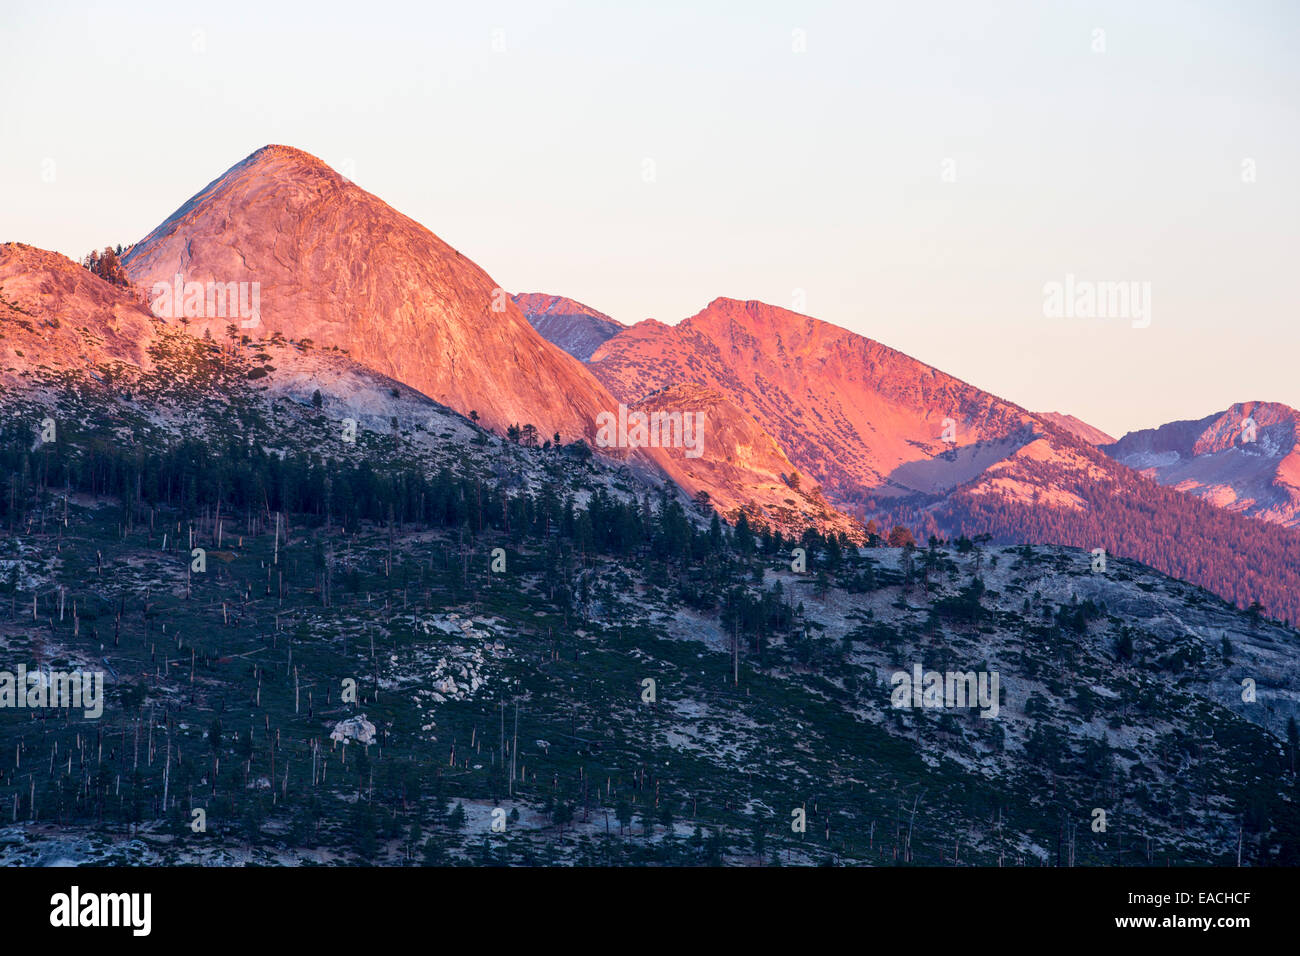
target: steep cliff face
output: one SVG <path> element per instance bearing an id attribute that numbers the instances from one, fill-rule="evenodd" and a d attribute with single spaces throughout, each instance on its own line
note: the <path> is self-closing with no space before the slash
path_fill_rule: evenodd
<path id="1" fill-rule="evenodd" d="M 128 274 L 168 322 L 184 323 L 192 333 L 224 340 L 229 326 L 254 339 L 278 334 L 326 348 L 337 347 L 367 367 L 405 383 L 465 415 L 475 411 L 484 425 L 500 430 L 514 424 L 534 424 L 544 437 L 559 433 L 565 441 L 590 435 L 596 413 L 610 404 L 607 393 L 576 360 L 537 334 L 511 299 L 488 274 L 425 228 L 343 177 L 311 155 L 285 146 L 267 146 L 240 162 L 194 196 L 132 249 L 124 261 Z M 185 283 L 258 283 L 259 316 L 184 315 L 183 306 L 163 291 L 180 273 Z"/>
<path id="2" fill-rule="evenodd" d="M 1132 432 L 1103 449 L 1116 460 L 1143 473 L 1163 484 L 1202 498 L 1217 506 L 1289 527 L 1300 527 L 1300 411 L 1279 403 L 1244 402 L 1199 420 L 1172 422 L 1153 429 Z"/>

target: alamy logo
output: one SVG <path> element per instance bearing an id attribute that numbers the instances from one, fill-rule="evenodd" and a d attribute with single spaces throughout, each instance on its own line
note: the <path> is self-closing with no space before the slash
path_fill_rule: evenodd
<path id="1" fill-rule="evenodd" d="M 1043 288 L 1044 300 L 1043 311 L 1046 318 L 1116 318 L 1131 319 L 1133 328 L 1145 328 L 1151 325 L 1151 283 L 1134 281 L 1097 281 L 1076 279 L 1073 274 L 1067 274 L 1063 283 L 1055 281 L 1046 283 Z"/>
<path id="2" fill-rule="evenodd" d="M 173 283 L 158 282 L 153 285 L 150 307 L 154 314 L 161 318 L 241 318 L 240 327 L 247 329 L 260 326 L 260 282 L 184 282 L 183 275 L 177 272 Z"/>
<path id="3" fill-rule="evenodd" d="M 0 708 L 81 708 L 86 719 L 98 719 L 103 713 L 103 672 L 63 671 L 41 670 L 27 671 L 25 664 L 19 664 L 17 672 L 0 671 Z"/>
<path id="4" fill-rule="evenodd" d="M 607 411 L 599 413 L 596 417 L 597 432 L 595 442 L 598 447 L 637 448 L 653 447 L 684 448 L 686 458 L 699 458 L 703 452 L 703 432 L 705 417 L 704 412 L 672 412 L 656 411 L 649 413 L 638 411 L 629 412 L 626 405 L 619 403 L 617 414 Z"/>
<path id="5" fill-rule="evenodd" d="M 920 663 L 913 665 L 913 672 L 895 671 L 890 679 L 894 687 L 891 693 L 891 703 L 894 708 L 923 707 L 965 708 L 979 706 L 981 718 L 996 718 L 999 711 L 999 673 L 995 672 L 923 672 Z"/>
<path id="6" fill-rule="evenodd" d="M 136 937 L 149 936 L 151 929 L 151 893 L 81 893 L 78 886 L 73 885 L 68 893 L 55 893 L 50 900 L 51 906 L 50 925 L 59 928 L 94 927 L 130 927 Z"/>

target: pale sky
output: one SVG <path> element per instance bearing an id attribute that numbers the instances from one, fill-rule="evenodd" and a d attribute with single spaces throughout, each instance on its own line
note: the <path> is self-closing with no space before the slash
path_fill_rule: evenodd
<path id="1" fill-rule="evenodd" d="M 99 245 L 138 240 L 200 188 L 262 144 L 283 142 L 312 152 L 471 257 L 508 290 L 565 294 L 628 323 L 649 317 L 676 323 L 721 294 L 795 308 L 873 338 L 1030 409 L 1067 411 L 1113 434 L 1221 410 L 1237 400 L 1273 400 L 1300 407 L 1300 123 L 1300 5 L 1293 2 L 938 2 L 856 3 L 655 1 L 632 13 L 624 3 L 310 3 L 286 13 L 263 1 L 206 6 L 148 0 L 124 4 L 5 0 L 0 25 L 0 236 L 78 256 Z M 1077 280 L 1150 282 L 1152 321 L 1044 317 L 1044 283 Z"/>

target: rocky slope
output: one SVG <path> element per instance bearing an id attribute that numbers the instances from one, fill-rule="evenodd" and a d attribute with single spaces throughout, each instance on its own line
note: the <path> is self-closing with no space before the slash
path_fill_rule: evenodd
<path id="1" fill-rule="evenodd" d="M 138 301 L 60 254 L 17 243 L 0 243 L 0 384 L 14 384 L 28 380 L 35 370 L 73 365 L 109 370 L 119 364 L 149 368 L 148 346 L 157 338 L 159 323 Z"/>
<path id="2" fill-rule="evenodd" d="M 655 470 L 684 487 L 718 493 L 720 500 L 746 502 L 766 493 L 710 487 L 699 470 L 687 481 L 670 455 L 657 448 L 599 447 L 593 439 L 600 414 L 617 412 L 618 403 L 579 361 L 551 343 L 529 324 L 518 304 L 483 271 L 422 226 L 394 210 L 303 151 L 271 145 L 253 154 L 210 184 L 129 251 L 124 261 L 129 276 L 167 323 L 218 342 L 285 340 L 343 352 L 359 365 L 405 385 L 501 434 L 513 425 L 534 425 L 538 445 L 559 435 L 563 444 L 581 438 L 600 453 L 646 475 Z M 254 320 L 205 314 L 176 318 L 165 288 L 179 272 L 186 282 L 259 283 L 260 315 Z M 612 320 L 569 300 L 525 295 L 521 300 L 541 324 L 568 345 L 622 328 Z M 821 502 L 810 508 L 839 528 L 852 524 Z"/>
<path id="3" fill-rule="evenodd" d="M 632 400 L 667 385 L 690 382 L 713 389 L 753 415 L 799 467 L 814 478 L 834 503 L 854 508 L 869 499 L 941 493 L 975 477 L 1046 432 L 1039 421 L 1026 411 L 878 343 L 825 322 L 762 303 L 721 298 L 674 327 L 649 319 L 610 339 L 593 354 L 589 366 L 617 397 Z"/>
<path id="4" fill-rule="evenodd" d="M 804 480 L 774 440 L 747 413 L 711 389 L 686 383 L 652 393 L 630 406 L 630 410 L 653 414 L 701 416 L 698 448 L 670 447 L 665 450 L 676 469 L 674 474 L 680 486 L 692 495 L 705 491 L 710 504 L 733 524 L 743 511 L 752 524 L 768 526 L 794 538 L 811 525 L 826 533 L 838 533 L 857 543 L 865 539 L 861 524 L 830 506 L 810 479 Z"/>
<path id="5" fill-rule="evenodd" d="M 1292 528 L 1300 527 L 1300 411 L 1278 403 L 1245 402 L 1198 420 L 1173 422 L 1153 429 L 1130 432 L 1118 441 L 1105 444 L 1104 451 L 1116 460 L 1163 484 L 1202 498 L 1219 507 Z"/>

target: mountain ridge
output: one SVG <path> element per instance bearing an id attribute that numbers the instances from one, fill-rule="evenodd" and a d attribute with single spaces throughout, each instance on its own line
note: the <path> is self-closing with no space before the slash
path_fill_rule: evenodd
<path id="1" fill-rule="evenodd" d="M 681 381 L 713 388 L 752 415 L 795 463 L 818 483 L 830 502 L 860 518 L 906 524 L 920 536 L 989 533 L 997 540 L 1106 549 L 1229 596 L 1243 608 L 1258 599 L 1279 618 L 1300 619 L 1300 537 L 1287 530 L 1260 530 L 1248 519 L 1198 510 L 1190 497 L 1160 489 L 1086 439 L 1074 422 L 1037 415 L 872 340 L 809 317 L 757 302 L 721 298 L 675 327 L 647 320 L 608 340 L 588 363 L 614 395 L 627 399 Z"/>
<path id="2" fill-rule="evenodd" d="M 721 297 L 674 327 L 648 319 L 605 342 L 588 363 L 610 391 L 624 400 L 680 380 L 712 386 L 755 417 L 800 467 L 814 477 L 834 500 L 853 508 L 869 496 L 895 497 L 932 490 L 941 476 L 916 477 L 898 469 L 923 459 L 929 461 L 945 454 L 953 460 L 953 473 L 968 476 L 979 443 L 1016 436 L 1020 445 L 1028 442 L 1037 419 L 1027 411 L 889 347 L 817 319 L 752 300 L 743 301 Z"/>
<path id="3" fill-rule="evenodd" d="M 585 362 L 597 348 L 607 340 L 625 329 L 624 325 L 606 315 L 567 297 L 538 293 L 519 293 L 511 296 L 532 326 L 545 338 L 579 360 Z"/>

